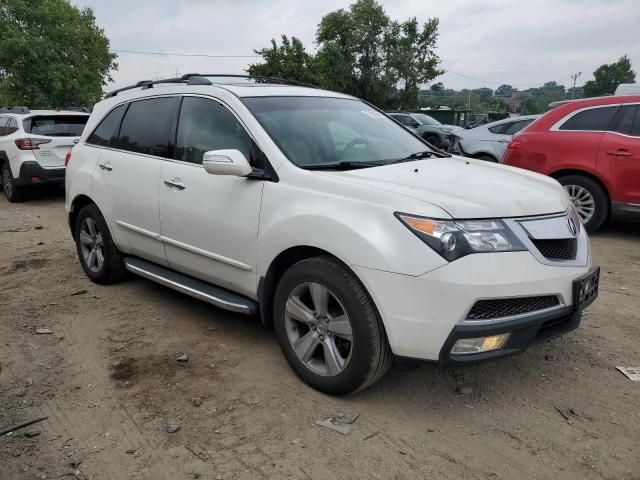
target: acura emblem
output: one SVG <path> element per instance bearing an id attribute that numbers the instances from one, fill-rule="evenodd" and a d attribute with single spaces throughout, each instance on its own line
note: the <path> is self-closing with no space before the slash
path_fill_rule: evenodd
<path id="1" fill-rule="evenodd" d="M 578 230 L 575 221 L 570 217 L 567 218 L 567 223 L 568 229 L 572 236 L 577 236 L 578 232 Z"/>

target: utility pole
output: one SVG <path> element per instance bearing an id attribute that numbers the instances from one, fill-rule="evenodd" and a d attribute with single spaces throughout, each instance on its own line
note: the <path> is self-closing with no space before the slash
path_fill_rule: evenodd
<path id="1" fill-rule="evenodd" d="M 579 76 L 580 77 L 582 73 L 583 72 L 578 72 L 571 75 L 571 79 L 573 80 L 572 99 L 573 100 L 575 96 L 576 83 Z"/>

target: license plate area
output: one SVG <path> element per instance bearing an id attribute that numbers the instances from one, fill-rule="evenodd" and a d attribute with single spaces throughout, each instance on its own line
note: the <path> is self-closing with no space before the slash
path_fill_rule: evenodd
<path id="1" fill-rule="evenodd" d="M 573 288 L 574 308 L 576 311 L 580 311 L 588 306 L 597 298 L 598 294 L 600 267 L 596 266 L 587 274 L 573 281 Z"/>

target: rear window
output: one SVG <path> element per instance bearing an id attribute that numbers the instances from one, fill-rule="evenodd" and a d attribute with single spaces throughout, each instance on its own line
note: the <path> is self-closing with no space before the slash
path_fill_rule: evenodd
<path id="1" fill-rule="evenodd" d="M 77 137 L 81 135 L 89 117 L 88 115 L 76 116 L 66 116 L 41 116 L 31 117 L 28 121 L 29 125 L 27 129 L 28 133 L 36 135 L 55 137 Z"/>
<path id="2" fill-rule="evenodd" d="M 616 105 L 612 106 L 593 108 L 579 112 L 572 116 L 559 127 L 560 130 L 587 131 L 605 131 L 607 130 L 612 119 L 619 107 Z"/>

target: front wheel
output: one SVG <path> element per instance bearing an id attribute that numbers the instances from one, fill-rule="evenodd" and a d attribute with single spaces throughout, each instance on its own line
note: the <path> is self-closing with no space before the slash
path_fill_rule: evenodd
<path id="1" fill-rule="evenodd" d="M 588 177 L 580 175 L 566 175 L 556 179 L 562 184 L 569 195 L 576 210 L 587 231 L 592 232 L 601 227 L 608 217 L 609 209 L 609 201 L 606 191 L 595 181 Z"/>
<path id="2" fill-rule="evenodd" d="M 391 365 L 392 355 L 382 323 L 366 292 L 350 271 L 330 257 L 316 257 L 298 262 L 285 272 L 276 289 L 274 301 L 274 325 L 277 337 L 286 359 L 297 375 L 314 388 L 328 394 L 337 395 L 350 393 L 365 388 L 380 378 Z"/>

